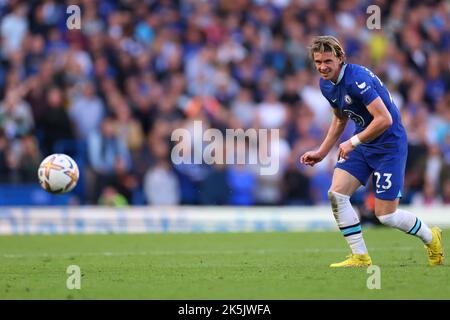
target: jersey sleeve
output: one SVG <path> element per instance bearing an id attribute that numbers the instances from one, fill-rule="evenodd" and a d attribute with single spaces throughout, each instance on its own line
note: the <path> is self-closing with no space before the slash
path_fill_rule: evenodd
<path id="1" fill-rule="evenodd" d="M 380 95 L 377 92 L 373 83 L 375 76 L 372 77 L 370 74 L 361 72 L 354 76 L 352 81 L 349 85 L 348 91 L 353 98 L 358 100 L 362 102 L 366 107 Z"/>

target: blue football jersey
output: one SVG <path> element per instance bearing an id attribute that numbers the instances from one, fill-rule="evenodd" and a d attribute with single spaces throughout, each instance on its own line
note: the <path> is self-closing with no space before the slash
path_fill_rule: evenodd
<path id="1" fill-rule="evenodd" d="M 382 97 L 381 98 L 391 115 L 393 123 L 390 127 L 379 136 L 371 141 L 367 141 L 361 145 L 364 146 L 380 147 L 383 145 L 389 145 L 402 143 L 406 143 L 406 132 L 401 122 L 400 113 L 389 92 L 380 79 L 372 72 L 368 69 L 359 65 L 353 64 L 345 64 L 342 68 L 338 80 L 336 84 L 328 80 L 320 79 L 320 87 L 323 95 L 329 102 L 333 108 L 338 108 L 338 113 L 352 119 L 355 123 L 355 134 L 364 130 L 374 118 L 367 109 L 367 106 L 378 97 Z"/>

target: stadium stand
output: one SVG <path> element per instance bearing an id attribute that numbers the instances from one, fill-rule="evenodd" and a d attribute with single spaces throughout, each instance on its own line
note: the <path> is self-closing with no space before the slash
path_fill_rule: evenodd
<path id="1" fill-rule="evenodd" d="M 345 44 L 348 61 L 370 67 L 388 86 L 401 113 L 409 136 L 409 154 L 403 203 L 421 205 L 450 204 L 450 7 L 446 1 L 371 1 L 382 8 L 382 30 L 368 30 L 366 26 L 366 1 L 213 0 L 81 1 L 81 30 L 68 30 L 66 8 L 72 1 L 0 1 L 0 30 L 2 42 L 0 53 L 0 205 L 94 205 L 99 203 L 102 195 L 113 187 L 131 205 L 183 204 L 188 205 L 327 205 L 326 191 L 330 181 L 333 165 L 332 155 L 316 168 L 298 166 L 298 158 L 305 150 L 318 145 L 326 132 L 331 115 L 327 101 L 321 96 L 316 75 L 309 60 L 307 46 L 313 36 L 321 34 L 334 34 Z M 280 173 L 270 178 L 255 175 L 253 168 L 245 166 L 175 165 L 170 161 L 171 133 L 177 128 L 190 128 L 194 120 L 201 120 L 208 128 L 273 128 L 280 129 Z M 41 159 L 52 152 L 62 152 L 72 155 L 80 168 L 81 178 L 75 191 L 69 195 L 55 197 L 40 190 L 35 173 Z M 371 191 L 368 187 L 357 199 L 359 203 L 370 202 Z M 350 126 L 344 136 L 348 138 L 352 132 Z"/>

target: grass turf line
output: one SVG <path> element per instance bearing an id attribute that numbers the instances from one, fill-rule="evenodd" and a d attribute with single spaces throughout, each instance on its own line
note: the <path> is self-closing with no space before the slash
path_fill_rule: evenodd
<path id="1" fill-rule="evenodd" d="M 266 299 L 450 299 L 450 289 L 449 264 L 429 268 L 424 247 L 419 238 L 406 235 L 399 231 L 381 227 L 364 230 L 364 237 L 374 264 L 381 268 L 381 290 L 369 290 L 366 285 L 369 275 L 366 269 L 330 269 L 328 264 L 343 260 L 348 251 L 346 242 L 338 232 L 261 233 L 228 233 L 105 235 L 0 236 L 0 299 Z M 66 286 L 67 275 L 66 270 L 69 265 L 79 265 L 82 274 L 80 290 L 69 290 Z M 443 232 L 444 246 L 450 248 L 450 230 Z"/>

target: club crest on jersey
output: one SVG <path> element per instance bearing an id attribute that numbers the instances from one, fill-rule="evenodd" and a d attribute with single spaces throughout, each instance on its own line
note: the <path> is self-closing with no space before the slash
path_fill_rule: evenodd
<path id="1" fill-rule="evenodd" d="M 347 104 L 350 105 L 352 102 L 352 100 L 350 96 L 349 95 L 345 95 L 344 99 Z"/>

